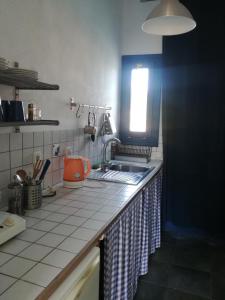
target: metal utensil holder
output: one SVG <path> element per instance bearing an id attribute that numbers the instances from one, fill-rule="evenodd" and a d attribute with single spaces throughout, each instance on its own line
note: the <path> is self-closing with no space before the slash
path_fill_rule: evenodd
<path id="1" fill-rule="evenodd" d="M 42 190 L 41 183 L 34 185 L 25 185 L 24 188 L 24 208 L 30 210 L 38 208 L 40 208 L 42 203 Z"/>

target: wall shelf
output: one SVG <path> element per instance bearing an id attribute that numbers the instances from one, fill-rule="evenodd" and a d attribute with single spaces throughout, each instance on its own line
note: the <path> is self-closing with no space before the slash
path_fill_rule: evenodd
<path id="1" fill-rule="evenodd" d="M 13 86 L 17 89 L 30 90 L 59 90 L 59 85 L 50 84 L 42 82 L 35 80 L 33 80 L 29 78 L 7 74 L 3 71 L 0 71 L 0 84 L 8 85 L 9 86 Z"/>
<path id="2" fill-rule="evenodd" d="M 12 127 L 29 126 L 39 126 L 44 125 L 53 126 L 57 126 L 59 125 L 59 121 L 57 120 L 38 120 L 36 121 L 17 122 L 0 122 L 0 127 Z"/>

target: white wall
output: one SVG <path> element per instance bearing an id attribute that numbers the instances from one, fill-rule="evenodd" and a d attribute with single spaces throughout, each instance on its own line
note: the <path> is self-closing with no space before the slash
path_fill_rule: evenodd
<path id="1" fill-rule="evenodd" d="M 142 24 L 150 12 L 160 1 L 146 2 L 141 3 L 140 0 L 123 0 L 122 33 L 122 55 L 149 54 L 155 54 L 162 53 L 162 37 L 158 36 L 150 35 L 143 32 L 141 28 Z"/>
<path id="2" fill-rule="evenodd" d="M 120 17 L 121 7 L 120 0 L 22 0 L 0 0 L 0 55 L 12 61 L 18 61 L 21 68 L 30 68 L 38 71 L 40 80 L 46 82 L 60 85 L 60 91 L 20 91 L 21 99 L 35 102 L 41 106 L 44 119 L 58 119 L 61 123 L 60 128 L 73 128 L 80 126 L 67 105 L 70 96 L 74 96 L 78 102 L 92 104 L 113 106 L 113 115 L 117 118 L 119 72 L 120 68 Z M 0 97 L 9 99 L 13 97 L 13 90 L 0 85 Z M 80 120 L 82 127 L 86 120 L 86 115 Z M 41 130 L 34 128 L 23 128 L 23 131 L 32 130 Z M 5 132 L 7 129 L 1 129 L 0 133 Z"/>

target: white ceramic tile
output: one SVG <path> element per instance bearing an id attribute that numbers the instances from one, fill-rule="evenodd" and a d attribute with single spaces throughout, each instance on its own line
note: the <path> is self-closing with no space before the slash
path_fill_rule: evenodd
<path id="1" fill-rule="evenodd" d="M 43 132 L 34 132 L 34 147 L 37 147 L 42 146 L 44 141 Z"/>
<path id="2" fill-rule="evenodd" d="M 98 230 L 94 230 L 83 228 L 78 228 L 71 236 L 71 237 L 79 239 L 88 241 L 90 240 L 96 235 L 97 231 Z"/>
<path id="3" fill-rule="evenodd" d="M 81 209 L 79 210 L 73 214 L 77 216 L 89 218 L 90 217 L 94 214 L 96 213 L 92 210 Z"/>
<path id="4" fill-rule="evenodd" d="M 117 211 L 119 209 L 117 207 L 113 206 L 103 206 L 100 210 L 99 212 L 113 213 Z"/>
<path id="5" fill-rule="evenodd" d="M 109 221 L 112 217 L 113 213 L 99 212 L 95 213 L 95 214 L 91 216 L 91 219 L 95 220 L 104 221 Z"/>
<path id="6" fill-rule="evenodd" d="M 0 153 L 0 171 L 9 170 L 10 168 L 10 153 L 8 152 L 4 153 Z"/>
<path id="7" fill-rule="evenodd" d="M 42 260 L 43 263 L 54 266 L 59 268 L 63 268 L 66 267 L 67 264 L 71 262 L 75 255 L 72 253 L 66 251 L 58 250 L 60 249 L 55 249 L 46 257 Z"/>
<path id="8" fill-rule="evenodd" d="M 0 147 L 0 153 L 3 152 L 8 152 L 9 150 L 9 134 L 5 133 L 7 134 L 1 134 L 0 137 L 0 142 L 1 140 Z"/>
<path id="9" fill-rule="evenodd" d="M 51 222 L 44 220 L 41 221 L 33 226 L 33 228 L 44 231 L 49 231 L 51 230 L 59 224 L 55 222 Z"/>
<path id="10" fill-rule="evenodd" d="M 8 185 L 10 181 L 10 170 L 5 171 L 1 172 L 0 173 L 0 187 L 1 189 L 8 186 Z"/>
<path id="11" fill-rule="evenodd" d="M 77 226 L 68 225 L 64 224 L 60 224 L 52 230 L 50 231 L 54 233 L 63 235 L 68 236 L 72 233 L 77 229 Z"/>
<path id="12" fill-rule="evenodd" d="M 13 258 L 13 255 L 8 254 L 6 253 L 0 252 L 0 266 L 7 262 L 8 261 L 12 258 Z"/>
<path id="13" fill-rule="evenodd" d="M 84 209 L 94 210 L 95 211 L 99 210 L 102 206 L 102 205 L 95 204 L 89 203 L 88 204 L 84 206 Z"/>
<path id="14" fill-rule="evenodd" d="M 10 286 L 17 280 L 13 278 L 2 274 L 0 274 L 0 294 L 2 293 Z"/>
<path id="15" fill-rule="evenodd" d="M 23 148 L 32 148 L 33 146 L 33 132 L 27 132 L 23 133 Z"/>
<path id="16" fill-rule="evenodd" d="M 52 172 L 53 180 L 53 185 L 55 185 L 61 182 L 61 177 L 60 170 L 59 170 Z"/>
<path id="17" fill-rule="evenodd" d="M 48 145 L 52 144 L 52 132 L 50 131 L 44 131 L 44 145 Z"/>
<path id="18" fill-rule="evenodd" d="M 33 148 L 26 148 L 28 149 L 23 149 L 22 154 L 23 152 L 23 162 L 22 160 L 23 165 L 25 165 L 32 164 L 33 160 Z"/>
<path id="19" fill-rule="evenodd" d="M 1 244 L 0 250 L 3 252 L 10 254 L 16 255 L 24 249 L 30 245 L 30 243 L 29 242 L 16 239 L 12 239 L 6 243 L 2 245 Z"/>
<path id="20" fill-rule="evenodd" d="M 48 159 L 52 157 L 52 145 L 46 145 L 48 146 L 44 146 L 44 159 Z"/>
<path id="21" fill-rule="evenodd" d="M 71 216 L 69 217 L 62 222 L 65 224 L 79 226 L 83 224 L 87 219 L 87 218 L 80 217 L 76 216 Z"/>
<path id="22" fill-rule="evenodd" d="M 46 287 L 58 274 L 61 270 L 60 268 L 55 268 L 57 267 L 50 266 L 40 263 L 38 263 L 35 267 L 26 274 L 22 279 L 32 283 L 37 284 L 41 286 Z"/>
<path id="23" fill-rule="evenodd" d="M 65 214 L 53 213 L 51 214 L 46 218 L 50 221 L 61 222 L 59 223 L 63 222 L 67 217 L 68 219 L 68 215 Z"/>
<path id="24" fill-rule="evenodd" d="M 44 207 L 44 211 L 45 210 L 49 211 L 54 212 L 60 209 L 62 207 L 60 205 L 52 204 L 48 204 L 48 205 Z"/>
<path id="25" fill-rule="evenodd" d="M 63 213 L 66 214 L 71 215 L 77 211 L 78 211 L 78 208 L 66 206 L 63 206 L 65 207 L 61 207 L 57 212 L 59 213 Z"/>
<path id="26" fill-rule="evenodd" d="M 79 201 L 74 201 L 74 200 L 67 205 L 69 206 L 79 208 L 83 208 L 87 203 Z"/>
<path id="27" fill-rule="evenodd" d="M 24 216 L 26 217 L 22 217 L 26 220 L 26 226 L 27 228 L 31 227 L 35 224 L 41 221 L 40 220 L 40 219 L 30 217 Z"/>
<path id="28" fill-rule="evenodd" d="M 54 131 L 52 132 L 53 136 L 53 143 L 59 143 L 60 138 L 59 137 L 59 131 Z"/>
<path id="29" fill-rule="evenodd" d="M 18 300 L 18 296 L 19 298 L 20 299 L 27 300 L 36 299 L 37 296 L 42 292 L 43 288 L 39 286 L 26 282 L 19 280 L 11 287 L 1 296 L 0 297 L 1 300 Z"/>
<path id="30" fill-rule="evenodd" d="M 105 224 L 106 223 L 102 221 L 92 220 L 87 220 L 83 225 L 82 223 L 82 227 L 90 229 L 93 229 L 98 230 L 102 228 Z"/>
<path id="31" fill-rule="evenodd" d="M 22 148 L 22 133 L 10 133 L 10 151 L 15 150 L 23 149 Z"/>
<path id="32" fill-rule="evenodd" d="M 40 261 L 42 259 L 47 255 L 53 250 L 52 248 L 41 245 L 36 244 L 32 244 L 31 246 L 22 251 L 19 255 L 19 256 L 24 258 L 33 260 L 38 261 Z"/>
<path id="33" fill-rule="evenodd" d="M 14 168 L 22 166 L 22 150 L 18 150 L 10 152 L 11 168 Z"/>
<path id="34" fill-rule="evenodd" d="M 80 250 L 85 246 L 87 242 L 85 241 L 68 237 L 70 238 L 67 238 L 56 248 L 67 251 L 74 253 L 79 253 Z"/>
<path id="35" fill-rule="evenodd" d="M 23 275 L 35 265 L 35 262 L 19 257 L 15 257 L 2 266 L 0 268 L 0 273 L 1 273 L 18 278 L 22 276 Z"/>
<path id="36" fill-rule="evenodd" d="M 43 219 L 47 217 L 49 215 L 50 215 L 51 212 L 42 210 L 40 209 L 36 210 L 26 211 L 26 216 L 34 217 L 36 218 Z"/>
<path id="37" fill-rule="evenodd" d="M 61 198 L 56 200 L 55 199 L 54 204 L 65 206 L 65 205 L 69 205 L 70 202 L 71 204 L 72 200 L 69 200 L 65 198 Z"/>
<path id="38" fill-rule="evenodd" d="M 17 236 L 18 239 L 30 242 L 34 242 L 42 237 L 45 233 L 45 232 L 33 229 L 34 228 L 29 228 L 31 229 L 27 229 L 23 232 Z"/>
<path id="39" fill-rule="evenodd" d="M 35 243 L 40 244 L 51 247 L 55 247 L 59 245 L 65 238 L 65 236 L 56 234 L 54 233 L 48 233 L 46 234 Z"/>

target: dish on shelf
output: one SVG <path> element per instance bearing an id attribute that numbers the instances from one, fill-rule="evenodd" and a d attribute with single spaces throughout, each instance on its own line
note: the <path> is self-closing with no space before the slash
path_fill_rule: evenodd
<path id="1" fill-rule="evenodd" d="M 5 58 L 1 57 L 0 58 L 0 70 L 4 70 L 8 69 L 8 62 Z"/>
<path id="2" fill-rule="evenodd" d="M 14 76 L 24 78 L 29 78 L 33 80 L 38 80 L 38 72 L 32 70 L 16 68 L 9 68 L 4 71 L 5 74 Z"/>

